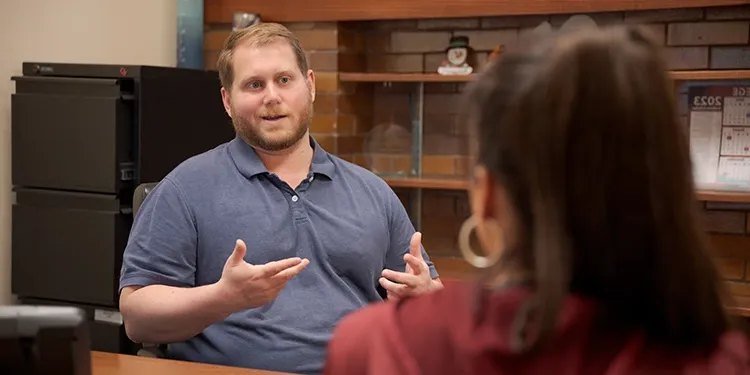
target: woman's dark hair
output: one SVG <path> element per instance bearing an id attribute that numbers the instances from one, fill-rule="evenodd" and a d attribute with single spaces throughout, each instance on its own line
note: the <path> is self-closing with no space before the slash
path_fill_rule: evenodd
<path id="1" fill-rule="evenodd" d="M 507 191 L 521 223 L 518 246 L 506 250 L 505 259 L 489 271 L 497 275 L 505 264 L 514 264 L 531 273 L 534 295 L 526 330 L 534 333 L 517 348 L 521 352 L 536 348 L 552 335 L 565 295 L 574 293 L 592 298 L 619 324 L 644 329 L 648 339 L 670 347 L 711 348 L 731 325 L 723 307 L 722 286 L 700 222 L 699 206 L 695 196 L 688 142 L 677 116 L 674 89 L 657 43 L 638 27 L 618 26 L 604 29 L 573 32 L 510 48 L 466 89 L 466 120 L 474 126 L 473 137 L 476 158 Z"/>

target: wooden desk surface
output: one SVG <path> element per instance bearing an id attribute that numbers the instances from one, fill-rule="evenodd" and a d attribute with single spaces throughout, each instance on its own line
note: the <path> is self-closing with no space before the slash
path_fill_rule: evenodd
<path id="1" fill-rule="evenodd" d="M 285 375 L 283 373 L 260 370 L 254 370 L 222 366 L 152 358 L 93 351 L 91 352 L 92 368 L 92 375 L 206 375 Z"/>

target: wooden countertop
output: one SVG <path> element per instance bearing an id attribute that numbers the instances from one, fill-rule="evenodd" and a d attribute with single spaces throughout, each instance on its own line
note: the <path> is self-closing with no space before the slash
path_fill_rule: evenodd
<path id="1" fill-rule="evenodd" d="M 195 363 L 172 360 L 143 357 L 94 351 L 91 352 L 92 370 L 92 375 L 206 375 L 286 375 L 284 373 L 260 370 L 255 370 L 223 366 Z"/>

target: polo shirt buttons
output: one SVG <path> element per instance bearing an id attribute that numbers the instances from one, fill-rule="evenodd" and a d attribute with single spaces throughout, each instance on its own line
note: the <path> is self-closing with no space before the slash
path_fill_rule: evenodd
<path id="1" fill-rule="evenodd" d="M 312 175 L 309 179 L 309 182 L 312 182 L 314 178 Z"/>
<path id="2" fill-rule="evenodd" d="M 299 198 L 297 197 L 299 196 L 293 195 L 295 196 L 291 196 L 293 197 L 291 198 L 293 202 L 297 202 Z"/>

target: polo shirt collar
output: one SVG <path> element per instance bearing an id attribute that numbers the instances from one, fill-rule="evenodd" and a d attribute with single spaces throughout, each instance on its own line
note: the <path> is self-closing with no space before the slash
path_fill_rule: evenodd
<path id="1" fill-rule="evenodd" d="M 229 153 L 239 171 L 247 178 L 251 178 L 259 174 L 270 173 L 267 169 L 258 156 L 255 150 L 237 135 L 229 144 Z M 323 175 L 332 179 L 335 170 L 335 166 L 332 161 L 327 151 L 322 148 L 312 136 L 309 136 L 310 143 L 313 148 L 313 156 L 311 169 L 313 174 Z"/>

